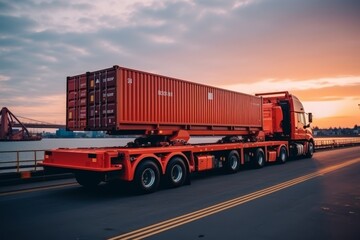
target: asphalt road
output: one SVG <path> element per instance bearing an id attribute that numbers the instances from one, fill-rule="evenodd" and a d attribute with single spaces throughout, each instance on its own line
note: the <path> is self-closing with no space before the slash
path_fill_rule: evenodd
<path id="1" fill-rule="evenodd" d="M 191 185 L 175 189 L 163 189 L 151 195 L 135 195 L 125 186 L 114 184 L 105 184 L 93 191 L 86 190 L 76 184 L 43 188 L 36 183 L 25 186 L 17 186 L 0 190 L 0 238 L 1 239 L 110 239 L 134 239 L 138 238 L 155 239 L 299 239 L 360 239 L 360 147 L 349 148 L 315 153 L 313 159 L 303 159 L 290 161 L 283 165 L 271 165 L 259 170 L 245 169 L 236 174 L 224 175 L 219 172 L 200 174 L 193 176 Z M 23 188 L 39 187 L 39 189 L 24 191 Z M 47 184 L 64 183 L 61 181 L 53 181 Z M 17 190 L 19 192 L 5 193 L 3 192 Z"/>

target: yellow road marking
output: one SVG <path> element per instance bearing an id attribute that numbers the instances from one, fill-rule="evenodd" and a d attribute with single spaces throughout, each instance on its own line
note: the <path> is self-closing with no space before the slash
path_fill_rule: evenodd
<path id="1" fill-rule="evenodd" d="M 323 175 L 340 169 L 356 163 L 360 162 L 360 158 L 358 158 L 353 160 L 325 168 L 321 170 L 278 184 L 261 190 L 226 201 L 206 208 L 177 217 L 161 222 L 127 233 L 108 239 L 111 240 L 116 240 L 120 239 L 124 240 L 129 239 L 142 239 L 171 229 L 180 226 L 214 214 L 245 203 L 270 194 L 277 192 L 281 190 L 309 180 Z"/>
<path id="2" fill-rule="evenodd" d="M 24 193 L 34 192 L 44 190 L 54 189 L 66 187 L 78 185 L 77 183 L 68 183 L 64 184 L 56 185 L 54 186 L 40 187 L 29 189 L 19 190 L 8 192 L 0 193 L 0 196 L 5 196 L 17 194 Z"/>

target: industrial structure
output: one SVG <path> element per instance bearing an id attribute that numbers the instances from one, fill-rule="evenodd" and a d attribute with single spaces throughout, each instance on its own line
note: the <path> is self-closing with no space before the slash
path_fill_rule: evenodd
<path id="1" fill-rule="evenodd" d="M 8 108 L 4 107 L 1 109 L 0 116 L 0 141 L 24 141 L 41 140 L 41 136 L 37 135 L 34 135 L 30 134 L 26 126 L 22 123 L 20 121 Z"/>

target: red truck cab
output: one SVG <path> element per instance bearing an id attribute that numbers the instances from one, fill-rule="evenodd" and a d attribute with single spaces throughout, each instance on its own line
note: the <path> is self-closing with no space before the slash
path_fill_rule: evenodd
<path id="1" fill-rule="evenodd" d="M 312 121 L 312 113 L 305 113 L 303 105 L 299 99 L 295 96 L 286 91 L 282 92 L 260 93 L 255 95 L 263 97 L 263 108 L 264 130 L 267 140 L 286 140 L 290 142 L 290 147 L 294 149 L 294 155 L 303 155 L 312 156 L 314 149 L 314 141 L 310 124 Z"/>

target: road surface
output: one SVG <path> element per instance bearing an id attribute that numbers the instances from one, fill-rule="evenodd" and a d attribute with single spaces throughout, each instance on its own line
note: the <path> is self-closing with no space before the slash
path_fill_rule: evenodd
<path id="1" fill-rule="evenodd" d="M 236 174 L 224 175 L 218 171 L 207 174 L 200 174 L 193 176 L 191 185 L 175 189 L 163 189 L 153 194 L 145 195 L 135 195 L 128 189 L 117 184 L 104 184 L 92 192 L 65 180 L 67 185 L 44 187 L 37 183 L 0 189 L 0 239 L 165 239 L 302 239 L 360 239 L 360 146 L 351 148 L 334 150 L 315 153 L 313 159 L 292 160 L 283 165 L 273 164 L 257 170 L 245 169 Z M 62 181 L 53 181 L 45 184 L 62 184 Z"/>

